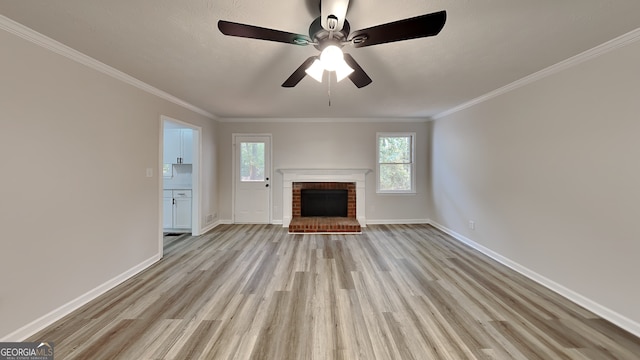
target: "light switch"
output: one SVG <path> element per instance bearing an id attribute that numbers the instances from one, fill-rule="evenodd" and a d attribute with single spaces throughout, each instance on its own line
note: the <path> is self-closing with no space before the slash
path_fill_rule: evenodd
<path id="1" fill-rule="evenodd" d="M 153 177 L 153 169 L 151 168 L 147 168 L 146 171 L 146 177 Z"/>

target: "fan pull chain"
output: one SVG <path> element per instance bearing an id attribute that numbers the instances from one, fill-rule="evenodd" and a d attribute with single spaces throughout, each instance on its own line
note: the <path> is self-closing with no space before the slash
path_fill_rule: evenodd
<path id="1" fill-rule="evenodd" d="M 329 71 L 328 76 L 328 105 L 330 108 L 331 104 L 331 74 Z"/>

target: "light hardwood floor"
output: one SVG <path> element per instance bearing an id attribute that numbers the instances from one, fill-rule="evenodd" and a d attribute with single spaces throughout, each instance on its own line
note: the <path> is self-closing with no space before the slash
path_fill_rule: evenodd
<path id="1" fill-rule="evenodd" d="M 625 332 L 591 313 L 457 242 L 429 225 L 383 225 L 364 227 L 362 235 L 289 235 L 283 227 L 270 225 L 223 225 L 200 237 L 183 236 L 166 239 L 165 259 L 32 337 L 30 341 L 54 341 L 56 359 L 451 359 L 640 359 L 640 339 Z"/>

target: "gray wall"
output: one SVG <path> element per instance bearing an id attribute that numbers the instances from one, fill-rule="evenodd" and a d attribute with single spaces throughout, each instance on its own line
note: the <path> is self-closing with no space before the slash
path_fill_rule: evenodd
<path id="1" fill-rule="evenodd" d="M 640 244 L 638 217 L 640 213 L 640 76 L 640 41 L 628 45 L 485 102 L 435 121 L 433 131 L 433 219 L 440 224 L 564 287 L 631 321 L 636 328 L 640 322 L 640 289 L 638 285 Z M 468 220 L 476 221 L 476 231 L 468 229 Z"/>
<path id="2" fill-rule="evenodd" d="M 0 182 L 0 224 L 3 232 L 0 239 L 0 338 L 65 305 L 123 273 L 161 254 L 160 241 L 160 116 L 165 115 L 203 127 L 203 182 L 210 185 L 204 186 L 203 215 L 216 212 L 215 205 L 215 122 L 6 32 L 0 30 L 0 80 L 0 152 L 2 159 Z M 146 168 L 153 168 L 153 178 L 146 177 Z"/>
<path id="3" fill-rule="evenodd" d="M 282 221 L 282 176 L 276 169 L 372 169 L 366 179 L 366 214 L 368 222 L 382 222 L 425 221 L 429 218 L 428 209 L 430 192 L 428 163 L 430 159 L 429 152 L 430 122 L 356 122 L 347 120 L 330 122 L 312 122 L 308 119 L 298 119 L 297 122 L 277 122 L 265 120 L 257 120 L 253 122 L 223 122 L 219 124 L 218 139 L 220 155 L 219 160 L 219 179 L 220 189 L 219 198 L 220 217 L 223 221 L 232 219 L 232 194 L 230 190 L 232 183 L 232 133 L 272 133 L 273 153 L 273 220 Z M 416 178 L 418 192 L 414 195 L 381 195 L 375 193 L 376 132 L 408 131 L 416 132 L 416 160 L 418 164 Z"/>

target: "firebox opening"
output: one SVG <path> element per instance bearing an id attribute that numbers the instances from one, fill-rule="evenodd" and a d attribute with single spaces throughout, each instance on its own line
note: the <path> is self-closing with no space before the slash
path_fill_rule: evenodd
<path id="1" fill-rule="evenodd" d="M 301 189 L 301 217 L 348 217 L 348 190 L 344 189 Z"/>

